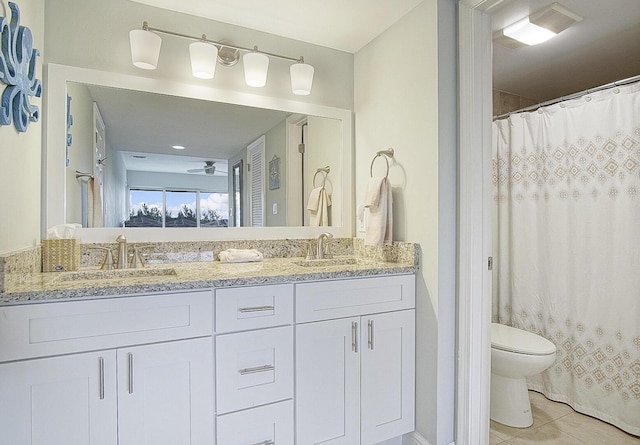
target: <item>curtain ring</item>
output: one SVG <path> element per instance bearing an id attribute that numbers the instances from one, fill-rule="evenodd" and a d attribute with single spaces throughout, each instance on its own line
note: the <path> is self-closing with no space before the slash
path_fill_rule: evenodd
<path id="1" fill-rule="evenodd" d="M 372 160 L 370 167 L 370 177 L 373 177 L 373 166 L 375 162 L 376 159 L 381 156 L 383 157 L 386 163 L 386 169 L 385 178 L 388 178 L 389 168 L 389 162 L 386 155 L 381 154 L 377 154 Z"/>

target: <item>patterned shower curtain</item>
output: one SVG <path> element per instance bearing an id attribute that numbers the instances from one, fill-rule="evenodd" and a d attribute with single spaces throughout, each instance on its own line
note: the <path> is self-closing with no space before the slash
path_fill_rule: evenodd
<path id="1" fill-rule="evenodd" d="M 632 434 L 640 435 L 640 82 L 603 91 L 532 112 L 513 114 L 507 119 L 495 121 L 493 126 L 494 242 L 493 321 L 534 332 L 552 341 L 557 347 L 557 360 L 546 372 L 529 380 L 529 387 L 545 394 L 548 398 L 570 404 L 575 410 L 607 421 Z"/>

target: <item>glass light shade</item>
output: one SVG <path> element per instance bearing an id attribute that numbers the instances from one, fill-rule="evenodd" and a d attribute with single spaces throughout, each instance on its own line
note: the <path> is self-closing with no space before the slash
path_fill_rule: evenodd
<path id="1" fill-rule="evenodd" d="M 191 61 L 192 73 L 194 77 L 202 79 L 211 79 L 214 77 L 218 52 L 218 48 L 214 45 L 203 42 L 194 42 L 189 45 L 190 59 Z"/>
<path id="2" fill-rule="evenodd" d="M 528 17 L 527 17 L 503 29 L 503 34 L 506 36 L 519 41 L 530 46 L 542 43 L 548 40 L 557 34 L 547 29 L 531 23 L 530 22 Z"/>
<path id="3" fill-rule="evenodd" d="M 251 52 L 244 54 L 243 59 L 245 81 L 248 86 L 255 87 L 261 87 L 265 86 L 268 71 L 269 59 L 266 55 L 255 52 Z"/>
<path id="4" fill-rule="evenodd" d="M 150 31 L 136 29 L 130 31 L 130 42 L 132 61 L 133 65 L 139 68 L 150 70 L 156 69 L 158 61 L 160 50 L 162 40 L 160 36 Z"/>
<path id="5" fill-rule="evenodd" d="M 314 73 L 314 67 L 304 63 L 296 63 L 290 66 L 290 72 L 292 92 L 297 95 L 309 95 L 311 92 Z"/>

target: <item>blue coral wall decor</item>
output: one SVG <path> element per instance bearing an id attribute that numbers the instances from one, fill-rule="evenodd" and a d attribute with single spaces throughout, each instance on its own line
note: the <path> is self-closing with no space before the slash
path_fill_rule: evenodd
<path id="1" fill-rule="evenodd" d="M 36 78 L 36 59 L 40 52 L 33 47 L 33 37 L 30 29 L 19 25 L 20 13 L 18 6 L 12 2 L 7 3 L 12 13 L 10 22 L 4 17 L 0 17 L 0 81 L 7 85 L 4 90 L 0 99 L 0 125 L 10 125 L 12 121 L 18 132 L 26 132 L 30 122 L 37 122 L 39 118 L 39 111 L 38 107 L 30 103 L 30 97 L 40 97 L 42 92 L 41 81 Z"/>

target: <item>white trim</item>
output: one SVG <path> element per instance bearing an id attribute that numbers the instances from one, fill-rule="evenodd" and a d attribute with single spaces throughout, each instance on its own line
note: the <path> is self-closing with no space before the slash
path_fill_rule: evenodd
<path id="1" fill-rule="evenodd" d="M 490 254 L 490 213 L 486 210 L 490 202 L 486 194 L 490 184 L 491 104 L 491 37 L 490 16 L 474 8 L 480 8 L 483 2 L 476 2 L 470 7 L 464 1 L 459 4 L 459 145 L 459 193 L 458 312 L 458 362 L 457 385 L 456 442 L 465 445 L 489 443 L 489 392 L 491 367 L 490 360 L 490 317 L 491 309 L 490 286 L 491 277 L 486 264 L 487 258 Z"/>
<path id="2" fill-rule="evenodd" d="M 410 433 L 403 436 L 402 445 L 432 445 L 429 441 L 417 432 L 414 431 Z M 449 445 L 455 445 L 453 442 Z"/>

